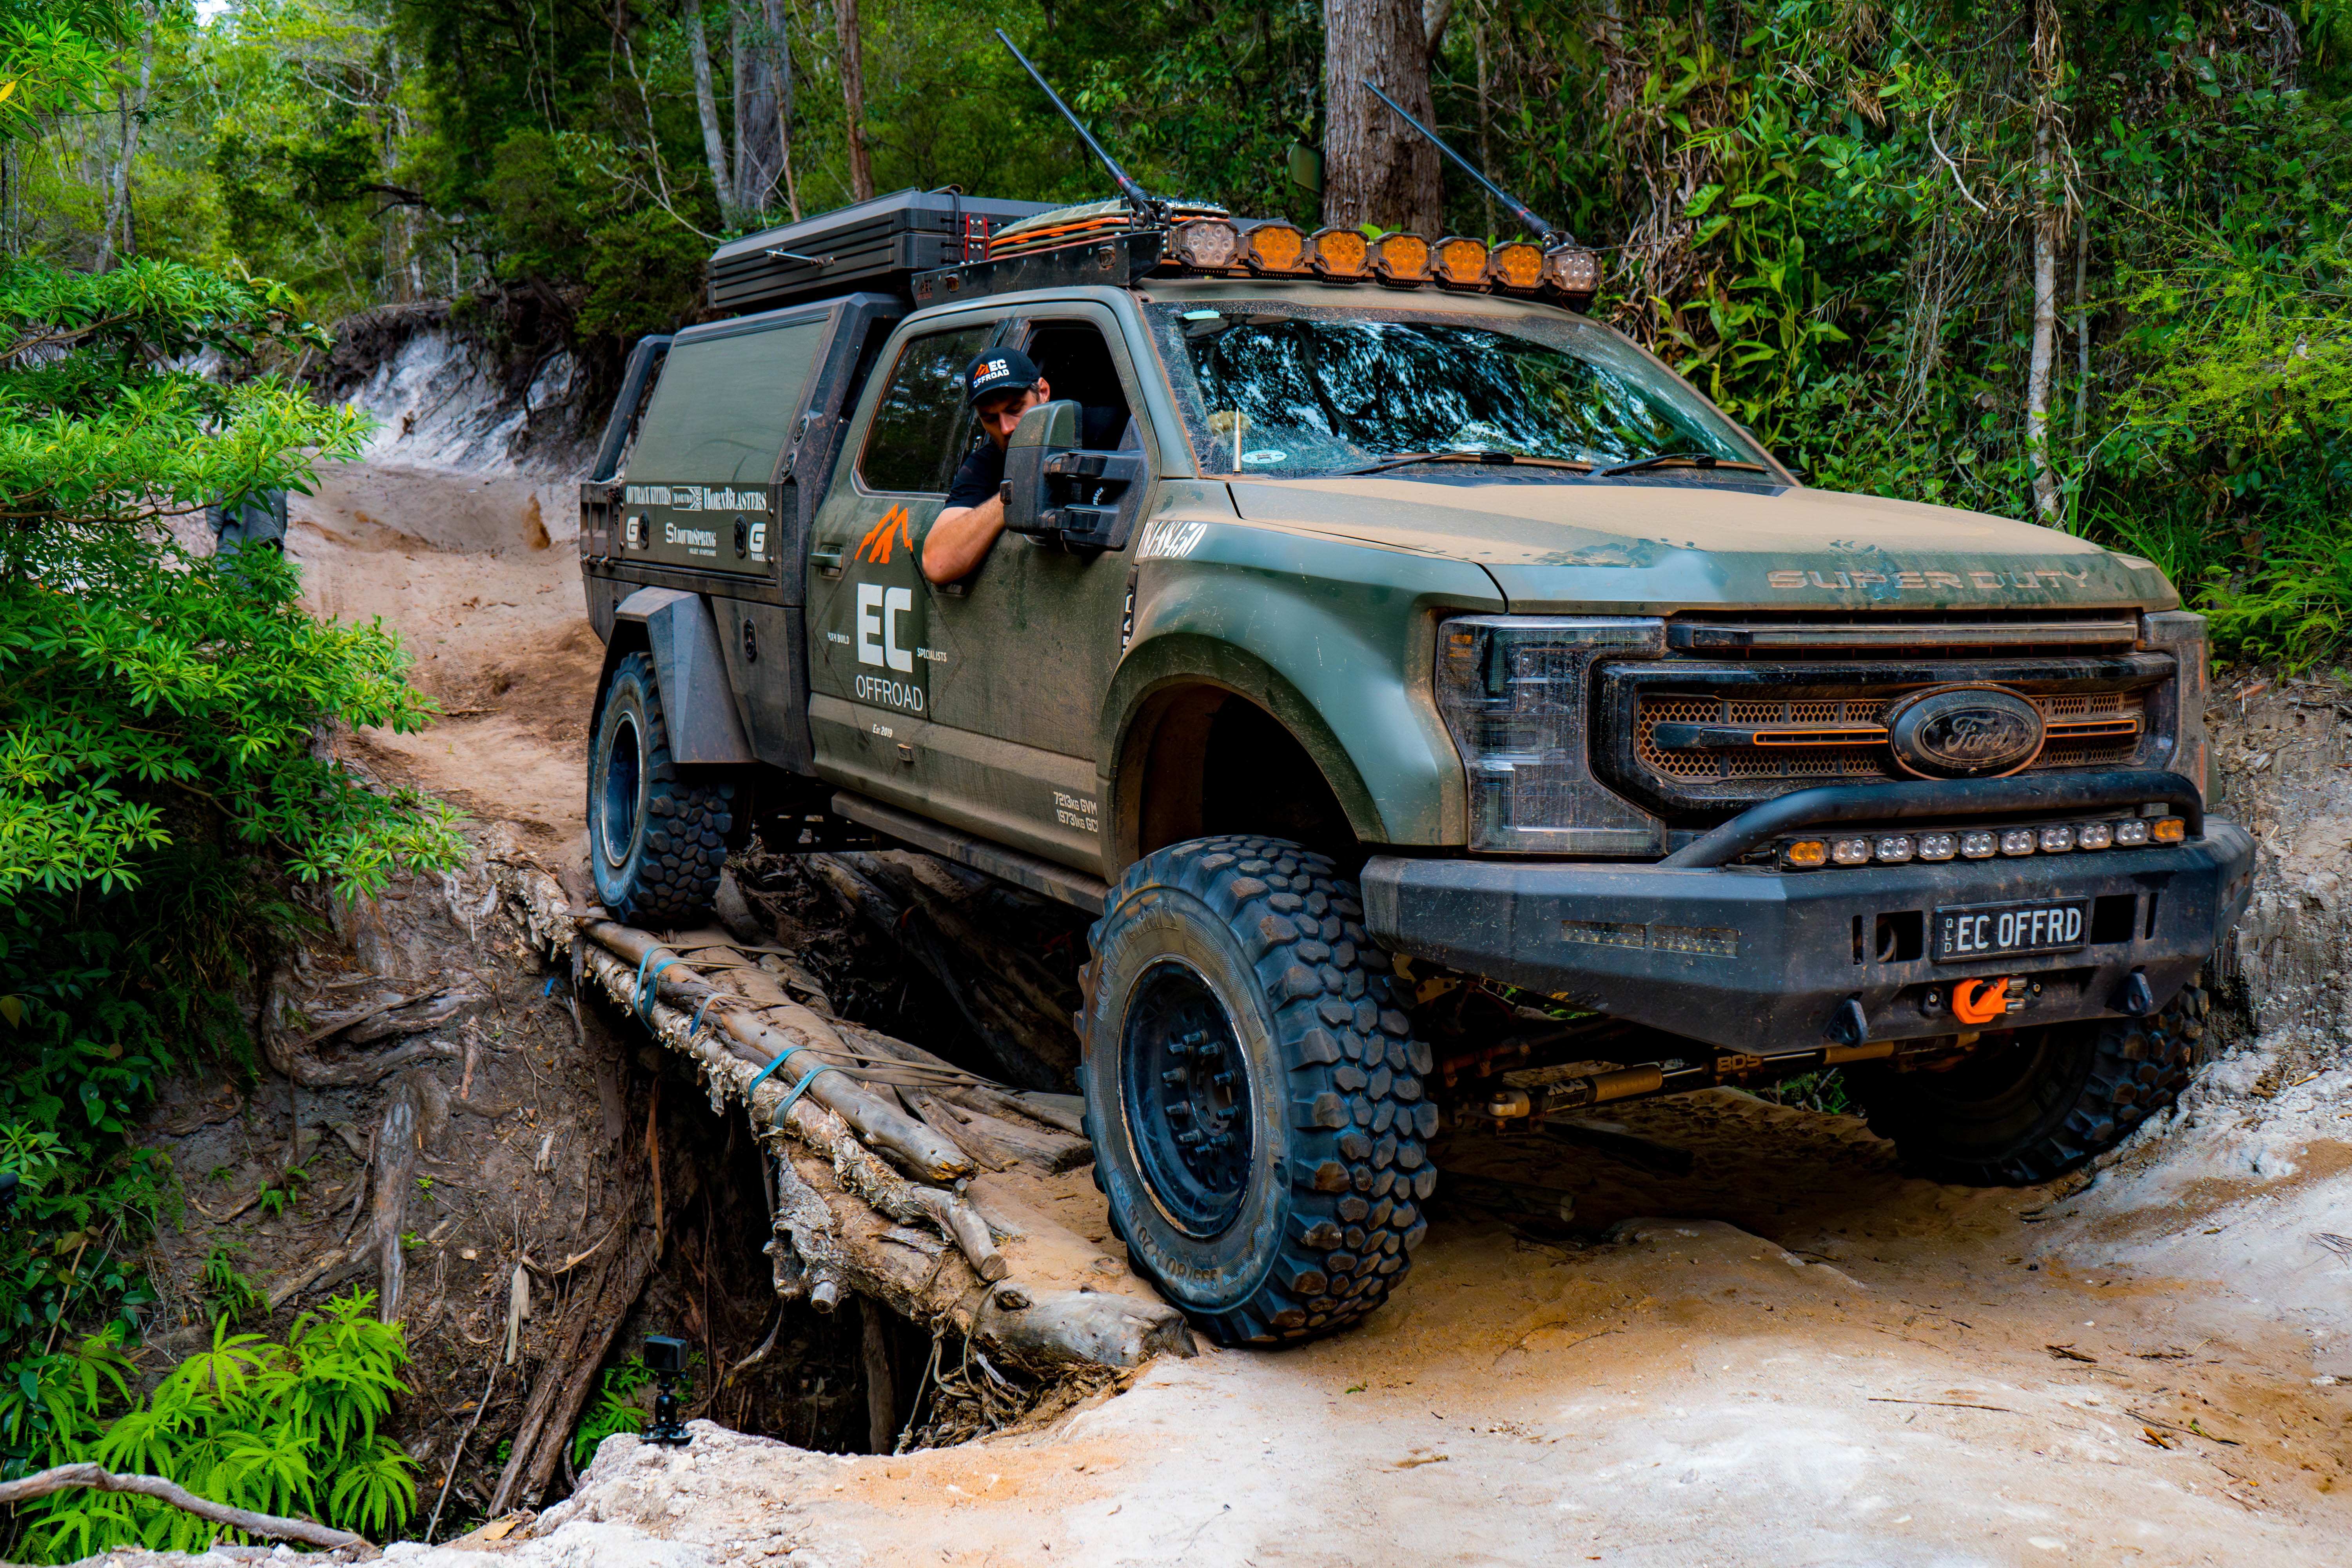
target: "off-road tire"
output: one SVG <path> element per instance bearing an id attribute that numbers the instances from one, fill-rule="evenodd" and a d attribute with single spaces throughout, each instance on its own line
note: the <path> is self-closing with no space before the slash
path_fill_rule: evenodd
<path id="1" fill-rule="evenodd" d="M 675 926 L 708 909 L 715 896 L 735 826 L 738 786 L 730 778 L 698 776 L 673 763 L 655 668 L 649 654 L 635 651 L 618 661 L 604 695 L 588 775 L 589 860 L 598 900 L 614 919 L 630 924 Z"/>
<path id="2" fill-rule="evenodd" d="M 1436 1185 L 1425 1146 L 1439 1120 L 1423 1089 L 1432 1058 L 1391 991 L 1390 959 L 1367 938 L 1358 890 L 1327 859 L 1278 838 L 1226 835 L 1173 845 L 1135 863 L 1113 889 L 1091 937 L 1080 1026 L 1087 1131 L 1097 1149 L 1096 1179 L 1133 1266 L 1217 1343 L 1262 1345 L 1307 1341 L 1359 1321 L 1402 1281 L 1427 1226 L 1421 1211 Z M 1165 1106 L 1195 1092 L 1131 1070 L 1213 1030 L 1176 1035 L 1161 996 L 1200 994 L 1223 1014 L 1226 1048 L 1242 1063 L 1226 1133 L 1246 1127 L 1251 1141 L 1230 1157 L 1232 1217 L 1186 1226 L 1161 1194 L 1185 1184 L 1170 1163 L 1209 1156 L 1174 1151 L 1167 1128 L 1201 1130 L 1205 1121 L 1178 1120 Z"/>
<path id="3" fill-rule="evenodd" d="M 1847 1073 L 1874 1133 L 1895 1142 L 1906 1169 L 1929 1179 L 1967 1185 L 2031 1185 L 2049 1181 L 2118 1144 L 2148 1116 L 2172 1104 L 2190 1075 L 2196 1042 L 2203 1036 L 2210 1003 L 2207 992 L 2192 982 L 2166 1007 L 2144 1019 L 2088 1020 L 2019 1030 L 1948 1071 Z"/>

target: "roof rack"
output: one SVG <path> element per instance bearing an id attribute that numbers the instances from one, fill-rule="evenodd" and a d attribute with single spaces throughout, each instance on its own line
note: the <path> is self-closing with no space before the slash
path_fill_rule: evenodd
<path id="1" fill-rule="evenodd" d="M 950 189 L 927 192 L 909 188 L 731 241 L 717 249 L 710 262 L 709 299 L 713 309 L 732 312 L 763 310 L 865 289 L 906 294 L 914 277 L 925 271 L 985 258 L 994 235 L 1055 209 L 1049 204 L 973 198 Z"/>

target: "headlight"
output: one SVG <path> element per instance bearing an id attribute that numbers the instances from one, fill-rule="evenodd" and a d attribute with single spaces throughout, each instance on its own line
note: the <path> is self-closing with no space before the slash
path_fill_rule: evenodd
<path id="1" fill-rule="evenodd" d="M 1657 854 L 1664 847 L 1661 823 L 1592 779 L 1590 765 L 1591 668 L 1606 658 L 1655 658 L 1664 653 L 1664 623 L 1654 618 L 1480 616 L 1448 619 L 1439 626 L 1435 687 L 1439 705 L 1465 766 L 1469 788 L 1469 846 L 1475 849 L 1562 854 Z"/>
<path id="2" fill-rule="evenodd" d="M 2170 712 L 2151 711 L 2149 717 L 2155 734 L 2151 763 L 2186 776 L 2206 795 L 2209 806 L 2218 793 L 2216 778 L 2210 774 L 2205 721 L 2210 654 L 2206 617 L 2189 611 L 2148 613 L 2142 617 L 2143 647 L 2173 654 L 2178 672 L 2170 691 Z"/>

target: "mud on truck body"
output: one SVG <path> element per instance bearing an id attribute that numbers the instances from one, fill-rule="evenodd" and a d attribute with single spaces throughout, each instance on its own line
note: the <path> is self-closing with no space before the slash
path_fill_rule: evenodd
<path id="1" fill-rule="evenodd" d="M 2041 1182 L 2115 1144 L 2183 1084 L 2204 1005 L 2196 975 L 2249 896 L 2251 838 L 2206 811 L 2205 629 L 2151 563 L 2009 519 L 1810 489 L 1657 359 L 1580 312 L 1599 280 L 1588 251 L 1299 229 L 1193 209 L 1149 225 L 1119 204 L 1061 211 L 907 192 L 726 246 L 712 263 L 714 321 L 639 344 L 583 504 L 587 600 L 607 647 L 588 778 L 593 879 L 608 910 L 643 924 L 688 921 L 756 812 L 804 827 L 833 823 L 944 855 L 1095 915 L 1078 1031 L 1096 1172 L 1134 1265 L 1221 1342 L 1276 1343 L 1353 1323 L 1396 1289 L 1423 1233 L 1440 1125 L 1514 1134 L 1609 1101 L 1841 1068 L 1852 1092 L 1918 1173 L 1978 1184 Z M 974 433 L 959 373 L 995 345 L 1018 345 L 1045 371 L 1055 401 L 1025 416 L 1006 454 L 1007 534 L 967 580 L 926 582 L 919 549 Z M 1126 416 L 1115 447 L 1081 448 L 1082 406 Z"/>

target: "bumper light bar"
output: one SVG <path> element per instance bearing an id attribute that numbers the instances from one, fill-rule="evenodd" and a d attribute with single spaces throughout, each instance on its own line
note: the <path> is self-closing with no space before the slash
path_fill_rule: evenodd
<path id="1" fill-rule="evenodd" d="M 1946 831 L 1833 838 L 1789 838 L 1778 843 L 1774 858 L 1782 870 L 1810 870 L 1828 865 L 1902 864 L 1915 860 L 1943 863 L 1958 857 L 1971 859 L 2064 853 L 2181 843 L 2187 835 L 2184 818 L 2168 816 L 1957 832 Z"/>

